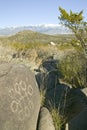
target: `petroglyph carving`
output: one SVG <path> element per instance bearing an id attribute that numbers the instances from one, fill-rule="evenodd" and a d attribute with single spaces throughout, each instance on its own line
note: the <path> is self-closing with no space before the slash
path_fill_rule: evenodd
<path id="1" fill-rule="evenodd" d="M 30 109 L 34 109 L 34 106 L 32 101 L 30 99 L 29 103 L 29 107 Z"/>
<path id="2" fill-rule="evenodd" d="M 20 84 L 17 83 L 14 85 L 15 93 L 17 93 L 21 95 L 21 89 L 20 91 L 21 87 L 20 89 Z"/>
<path id="3" fill-rule="evenodd" d="M 29 112 L 33 111 L 34 107 L 34 105 L 32 101 L 31 102 L 30 98 L 33 94 L 33 87 L 30 85 L 26 85 L 29 83 L 26 82 L 21 80 L 19 83 L 19 81 L 14 84 L 13 88 L 9 90 L 9 95 L 11 99 L 10 110 L 11 108 L 11 110 L 15 115 L 16 113 L 20 121 L 22 121 L 26 118 L 29 118 L 31 113 Z"/>
<path id="4" fill-rule="evenodd" d="M 33 93 L 33 89 L 31 85 L 28 85 L 28 93 L 31 97 Z"/>
<path id="5" fill-rule="evenodd" d="M 17 103 L 14 99 L 11 104 L 11 108 L 12 112 L 16 113 L 18 109 L 18 101 Z"/>

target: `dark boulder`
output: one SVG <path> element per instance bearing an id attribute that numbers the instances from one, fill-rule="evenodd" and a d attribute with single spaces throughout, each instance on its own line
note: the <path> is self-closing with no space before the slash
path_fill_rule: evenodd
<path id="1" fill-rule="evenodd" d="M 70 90 L 69 86 L 62 84 L 57 84 L 56 86 L 50 89 L 47 89 L 45 97 L 46 97 L 45 100 L 46 107 L 47 105 L 49 109 L 53 106 L 54 108 L 54 105 L 56 109 L 58 109 L 61 114 L 63 113 L 64 114 L 65 109 L 66 105 L 65 107 L 66 103 L 65 105 L 66 101 L 64 100 L 66 100 L 66 96 L 67 94 Z"/>
<path id="2" fill-rule="evenodd" d="M 49 57 L 43 61 L 42 62 L 42 63 L 39 67 L 39 71 L 36 75 L 36 79 L 39 87 L 41 89 L 50 89 L 54 88 L 59 81 L 58 78 L 59 78 L 58 65 L 58 61 L 53 59 L 52 57 Z"/>
<path id="3" fill-rule="evenodd" d="M 67 126 L 66 130 L 87 130 L 87 109 L 85 109 L 81 112 L 68 123 Z"/>
<path id="4" fill-rule="evenodd" d="M 86 96 L 81 89 L 77 88 L 72 88 L 74 89 L 70 89 L 70 90 L 67 94 L 66 101 L 65 114 L 68 120 L 70 120 L 76 116 L 87 107 L 87 97 Z"/>

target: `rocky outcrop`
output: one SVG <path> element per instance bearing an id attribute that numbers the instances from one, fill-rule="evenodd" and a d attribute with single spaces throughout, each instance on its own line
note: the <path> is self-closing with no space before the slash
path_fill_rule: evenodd
<path id="1" fill-rule="evenodd" d="M 3 130 L 36 130 L 38 117 L 40 106 L 40 97 L 36 81 L 35 82 L 35 78 L 31 71 L 26 67 L 23 65 L 12 64 L 6 63 L 0 63 L 0 129 Z"/>
<path id="2" fill-rule="evenodd" d="M 87 90 L 86 88 L 82 89 L 76 88 L 72 88 L 72 86 L 70 86 L 66 83 L 62 82 L 60 82 L 59 77 L 60 79 L 60 74 L 58 68 L 57 69 L 58 63 L 58 61 L 53 59 L 53 57 L 50 57 L 48 58 L 44 61 L 43 62 L 39 69 L 39 72 L 37 76 L 38 77 L 37 79 L 39 86 L 40 89 L 44 90 L 44 89 L 46 90 L 45 95 L 45 104 L 49 110 L 53 108 L 55 105 L 55 107 L 58 111 L 59 114 L 63 117 L 64 117 L 64 123 L 69 122 L 74 119 L 74 118 L 78 116 L 78 114 L 83 113 L 83 112 L 87 107 Z M 68 129 L 71 130 L 73 129 Z"/>
<path id="3" fill-rule="evenodd" d="M 40 90 L 42 89 L 43 90 L 45 89 L 46 90 L 45 99 L 45 104 L 50 110 L 50 107 L 54 106 L 58 109 L 60 109 L 64 107 L 65 98 L 66 94 L 69 90 L 69 86 L 65 85 L 66 84 L 61 84 L 59 81 L 60 73 L 58 69 L 58 60 L 56 60 L 52 57 L 54 56 L 51 56 L 49 57 L 45 60 L 41 63 L 43 64 L 39 67 L 39 72 L 36 76 L 36 77 Z"/>
<path id="4" fill-rule="evenodd" d="M 0 63 L 0 115 L 0 126 L 1 130 L 51 130 L 55 130 L 53 123 L 52 118 L 49 111 L 52 110 L 52 107 L 55 107 L 56 111 L 57 109 L 60 116 L 65 117 L 63 127 L 67 121 L 69 126 L 65 129 L 68 130 L 77 130 L 78 127 L 78 130 L 86 130 L 87 126 L 85 121 L 87 117 L 86 118 L 87 110 L 87 88 L 81 89 L 72 88 L 68 85 L 61 82 L 60 83 L 59 76 L 59 71 L 57 67 L 58 61 L 56 61 L 51 57 L 50 57 L 45 61 L 44 61 L 40 67 L 36 70 L 37 76 L 36 74 L 37 84 L 33 74 L 29 69 L 29 68 L 21 64 L 17 64 L 9 63 L 4 62 Z M 45 90 L 44 99 L 44 104 L 47 108 L 43 107 L 42 106 L 40 110 L 40 96 L 38 88 L 39 85 L 39 90 Z M 38 82 L 38 86 L 37 85 Z"/>

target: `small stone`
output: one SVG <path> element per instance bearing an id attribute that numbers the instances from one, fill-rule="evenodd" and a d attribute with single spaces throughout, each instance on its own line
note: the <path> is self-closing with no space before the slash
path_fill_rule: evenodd
<path id="1" fill-rule="evenodd" d="M 38 130 L 55 130 L 52 118 L 50 113 L 48 109 L 44 107 L 42 107 L 40 111 L 39 122 L 38 126 Z"/>

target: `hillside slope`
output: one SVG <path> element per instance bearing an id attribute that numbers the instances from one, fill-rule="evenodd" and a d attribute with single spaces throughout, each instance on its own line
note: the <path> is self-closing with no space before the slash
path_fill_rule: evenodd
<path id="1" fill-rule="evenodd" d="M 10 36 L 4 37 L 0 37 L 0 43 L 6 44 L 7 43 L 36 43 L 34 42 L 38 43 L 36 42 L 42 43 L 46 43 L 55 42 L 56 44 L 63 43 L 66 41 L 67 42 L 71 41 L 71 39 L 75 36 L 73 35 L 68 34 L 66 35 L 51 35 L 43 34 L 36 32 L 34 32 L 30 30 L 26 31 L 28 30 L 20 32 L 17 33 L 17 34 Z"/>

